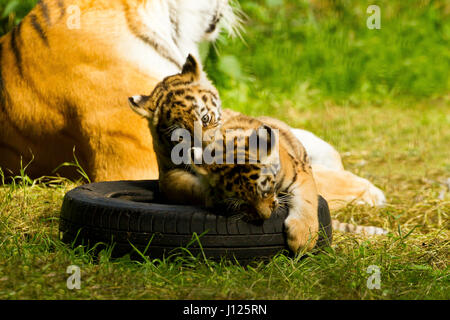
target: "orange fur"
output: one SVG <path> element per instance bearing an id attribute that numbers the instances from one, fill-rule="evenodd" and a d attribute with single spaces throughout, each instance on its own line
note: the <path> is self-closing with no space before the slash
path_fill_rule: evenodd
<path id="1" fill-rule="evenodd" d="M 315 181 L 320 194 L 327 200 L 331 211 L 335 211 L 344 207 L 351 203 L 365 203 L 371 205 L 376 205 L 379 203 L 384 202 L 384 197 L 381 191 L 370 183 L 369 181 L 345 170 L 333 170 L 320 165 L 312 165 L 312 168 Z"/>
<path id="2" fill-rule="evenodd" d="M 92 180 L 143 179 L 153 179 L 158 177 L 155 154 L 152 149 L 152 141 L 145 121 L 129 111 L 126 100 L 129 95 L 152 88 L 159 80 L 155 77 L 150 77 L 122 59 L 120 53 L 115 51 L 114 42 L 122 40 L 118 34 L 127 33 L 126 21 L 121 1 L 87 1 L 76 1 L 86 13 L 82 15 L 82 28 L 78 30 L 68 30 L 56 1 L 46 1 L 52 25 L 44 32 L 48 43 L 40 39 L 32 25 L 34 15 L 43 26 L 45 18 L 39 5 L 11 32 L 0 39 L 2 50 L 1 60 L 2 92 L 3 105 L 0 111 L 0 166 L 17 174 L 22 156 L 24 164 L 34 157 L 27 173 L 33 177 L 50 174 L 61 163 L 73 160 L 73 149 L 76 145 L 76 155 Z M 104 36 L 93 29 L 101 27 L 100 23 L 108 20 L 116 24 L 117 37 Z M 13 50 L 20 50 L 20 67 Z M 62 171 L 64 175 L 73 176 L 75 171 Z M 68 6 L 72 1 L 64 1 Z"/>

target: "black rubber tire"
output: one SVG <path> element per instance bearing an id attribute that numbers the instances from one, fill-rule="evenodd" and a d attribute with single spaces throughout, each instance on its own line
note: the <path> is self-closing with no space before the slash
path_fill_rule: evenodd
<path id="1" fill-rule="evenodd" d="M 231 258 L 244 263 L 257 259 L 268 259 L 283 250 L 288 250 L 282 224 L 287 216 L 287 210 L 279 210 L 269 219 L 258 224 L 252 223 L 217 213 L 212 213 L 198 207 L 164 204 L 158 190 L 158 181 L 123 181 L 92 183 L 75 188 L 65 195 L 61 211 L 60 230 L 63 242 L 93 246 L 96 243 L 101 242 L 109 244 L 114 243 L 113 256 L 117 257 L 129 253 L 136 253 L 130 243 L 142 253 L 152 239 L 144 255 L 154 258 L 162 258 L 175 248 L 184 247 L 190 243 L 189 250 L 194 256 L 203 252 L 206 257 L 212 259 Z M 320 196 L 318 213 L 322 231 L 317 246 L 331 245 L 332 235 L 331 220 L 327 202 Z M 200 244 L 196 241 L 192 242 L 194 232 L 200 236 Z"/>

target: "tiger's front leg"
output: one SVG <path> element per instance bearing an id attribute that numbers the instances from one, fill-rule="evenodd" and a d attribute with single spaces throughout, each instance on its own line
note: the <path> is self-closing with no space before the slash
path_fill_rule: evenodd
<path id="1" fill-rule="evenodd" d="M 304 249 L 309 250 L 313 248 L 317 241 L 319 228 L 318 213 L 318 195 L 315 183 L 311 173 L 305 172 L 299 170 L 296 180 L 292 186 L 288 191 L 292 194 L 289 205 L 289 213 L 287 218 L 284 223 L 286 230 L 288 246 L 294 252 L 298 252 Z"/>
<path id="2" fill-rule="evenodd" d="M 199 178 L 192 173 L 179 169 L 173 169 L 163 174 L 160 180 L 160 190 L 171 203 L 182 205 L 195 205 L 204 206 L 207 200 L 206 195 L 207 193 L 204 186 Z"/>

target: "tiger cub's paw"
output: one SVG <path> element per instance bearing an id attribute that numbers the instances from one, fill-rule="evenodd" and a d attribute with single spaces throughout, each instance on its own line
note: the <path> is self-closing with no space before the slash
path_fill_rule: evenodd
<path id="1" fill-rule="evenodd" d="M 303 249 L 309 250 L 313 248 L 317 242 L 318 234 L 318 223 L 317 225 L 305 223 L 303 220 L 296 217 L 288 217 L 285 221 L 285 226 L 287 238 L 287 242 L 290 250 L 296 253 Z"/>

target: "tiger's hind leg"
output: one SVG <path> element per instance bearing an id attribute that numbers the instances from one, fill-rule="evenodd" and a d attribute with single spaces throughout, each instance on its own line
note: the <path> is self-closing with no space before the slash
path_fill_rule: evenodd
<path id="1" fill-rule="evenodd" d="M 314 177 L 319 194 L 323 196 L 327 201 L 331 210 L 337 210 L 351 203 L 360 204 L 367 204 L 373 206 L 382 206 L 387 202 L 383 192 L 366 179 L 357 176 L 349 171 L 341 170 L 333 170 L 321 165 L 317 165 L 312 165 L 312 169 Z"/>
<path id="2" fill-rule="evenodd" d="M 366 204 L 374 206 L 381 206 L 386 203 L 386 199 L 382 191 L 366 179 L 359 177 L 352 173 L 345 170 L 340 156 L 336 149 L 312 133 L 305 130 L 292 128 L 291 131 L 303 145 L 307 152 L 311 162 L 315 181 L 319 192 L 327 201 L 331 210 L 336 210 L 343 207 L 352 202 L 356 204 Z"/>

